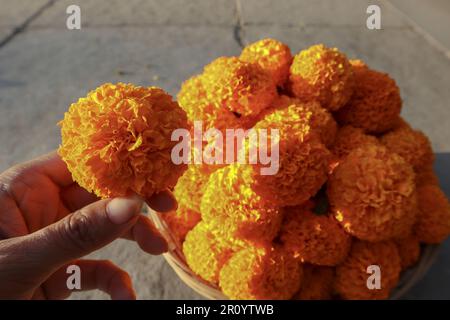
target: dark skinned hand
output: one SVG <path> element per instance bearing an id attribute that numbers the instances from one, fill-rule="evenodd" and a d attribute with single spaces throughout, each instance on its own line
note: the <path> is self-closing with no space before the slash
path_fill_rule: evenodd
<path id="1" fill-rule="evenodd" d="M 119 237 L 136 241 L 142 250 L 151 254 L 161 254 L 167 250 L 167 244 L 163 237 L 158 233 L 148 218 L 140 214 L 141 208 L 144 200 L 136 196 L 100 200 L 74 182 L 65 164 L 55 152 L 36 159 L 13 167 L 0 174 L 0 299 L 65 299 L 72 293 L 66 286 L 66 267 L 75 263 L 81 270 L 81 290 L 99 289 L 109 294 L 112 299 L 136 299 L 129 275 L 125 271 L 108 261 L 82 260 L 82 257 L 110 243 Z M 161 212 L 173 210 L 177 205 L 170 191 L 165 191 L 145 200 L 150 207 Z"/>

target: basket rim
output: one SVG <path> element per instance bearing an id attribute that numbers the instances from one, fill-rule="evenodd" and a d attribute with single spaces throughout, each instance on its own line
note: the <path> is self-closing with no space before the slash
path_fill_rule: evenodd
<path id="1" fill-rule="evenodd" d="M 146 205 L 143 210 L 150 218 L 156 227 L 167 241 L 169 246 L 168 251 L 162 255 L 170 266 L 185 284 L 202 296 L 208 299 L 217 300 L 228 300 L 229 298 L 223 294 L 219 287 L 206 281 L 198 276 L 188 267 L 181 249 L 181 245 L 173 236 L 164 220 L 160 218 L 160 214 L 156 212 Z M 421 254 L 418 262 L 412 267 L 401 272 L 399 283 L 391 292 L 389 299 L 394 300 L 400 299 L 416 284 L 421 280 L 433 264 L 439 254 L 441 248 L 440 244 L 433 245 L 429 244 L 421 244 Z"/>

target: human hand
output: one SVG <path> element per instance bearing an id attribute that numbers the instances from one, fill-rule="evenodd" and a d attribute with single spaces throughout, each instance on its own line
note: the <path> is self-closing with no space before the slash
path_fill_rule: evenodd
<path id="1" fill-rule="evenodd" d="M 159 254 L 167 251 L 167 244 L 163 237 L 158 233 L 148 218 L 139 214 L 144 201 L 136 196 L 100 200 L 73 182 L 65 164 L 55 152 L 47 155 L 23 164 L 12 167 L 0 175 L 0 299 L 65 299 L 72 293 L 66 286 L 67 275 L 66 270 L 68 265 L 77 264 L 81 270 L 81 290 L 99 289 L 109 294 L 112 299 L 134 299 L 135 295 L 129 275 L 123 270 L 108 261 L 77 260 L 121 237 L 136 241 L 143 250 L 151 254 Z M 145 201 L 155 210 L 163 212 L 176 208 L 176 202 L 169 191 L 160 193 Z"/>

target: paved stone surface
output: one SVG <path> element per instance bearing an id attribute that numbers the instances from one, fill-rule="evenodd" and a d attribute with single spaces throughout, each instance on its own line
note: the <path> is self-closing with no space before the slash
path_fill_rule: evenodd
<path id="1" fill-rule="evenodd" d="M 420 27 L 439 42 L 447 53 L 448 57 L 450 57 L 450 18 L 449 20 L 450 12 L 450 2 L 447 0 L 433 0 L 429 1 L 411 0 L 389 0 L 392 4 L 405 14 Z"/>
<path id="2" fill-rule="evenodd" d="M 194 0 L 190 1 L 176 0 L 166 0 L 162 1 L 154 0 L 127 0 L 126 2 L 119 0 L 102 1 L 94 0 L 60 0 L 41 17 L 33 23 L 33 26 L 46 27 L 50 26 L 55 27 L 65 26 L 66 12 L 67 5 L 76 4 L 80 6 L 83 27 L 94 26 L 131 26 L 178 25 L 231 25 L 235 23 L 235 8 L 233 1 L 227 0 Z"/>
<path id="3" fill-rule="evenodd" d="M 35 13 L 43 6 L 49 2 L 49 0 L 20 0 L 16 1 L 4 0 L 0 0 L 0 6 L 2 10 L 0 12 L 0 27 L 9 26 L 16 26 L 24 21 Z"/>
<path id="4" fill-rule="evenodd" d="M 450 178 L 447 166 L 450 162 L 450 131 L 448 120 L 450 115 L 448 83 L 450 83 L 450 61 L 438 50 L 424 39 L 397 10 L 384 1 L 369 1 L 382 7 L 382 31 L 370 31 L 365 28 L 367 1 L 350 0 L 342 1 L 323 0 L 311 1 L 284 0 L 275 2 L 267 0 L 245 0 L 147 1 L 141 0 L 119 1 L 82 0 L 76 1 L 59 0 L 50 5 L 28 22 L 29 26 L 0 48 L 0 171 L 12 165 L 56 148 L 59 143 L 59 130 L 56 124 L 70 103 L 101 83 L 122 81 L 145 85 L 159 85 L 174 95 L 183 81 L 217 56 L 239 54 L 239 41 L 246 43 L 265 37 L 273 37 L 285 42 L 296 52 L 312 44 L 322 42 L 330 46 L 336 46 L 353 58 L 361 58 L 374 68 L 388 72 L 398 81 L 404 101 L 403 117 L 428 134 L 438 155 L 436 166 L 445 190 L 450 197 Z M 140 299 L 196 299 L 201 298 L 182 283 L 161 257 L 153 257 L 142 253 L 133 242 L 120 240 L 90 256 L 92 258 L 109 259 L 130 272 Z M 450 298 L 450 241 L 446 241 L 436 263 L 427 275 L 406 297 L 412 299 L 435 298 Z M 49 2 L 33 0 L 0 0 L 0 38 L 29 19 Z M 82 31 L 69 31 L 65 29 L 65 9 L 69 3 L 82 6 Z M 96 291 L 74 294 L 73 299 L 96 298 L 108 298 L 103 294 Z"/>
<path id="5" fill-rule="evenodd" d="M 16 1 L 4 0 L 0 0 L 0 43 L 5 39 L 15 32 L 16 29 L 24 23 L 37 12 L 47 4 L 49 3 L 49 0 L 26 0 Z"/>
<path id="6" fill-rule="evenodd" d="M 255 25 L 262 25 L 273 24 L 277 25 L 290 26 L 320 25 L 325 27 L 338 26 L 353 26 L 366 29 L 366 20 L 368 16 L 366 12 L 368 6 L 374 4 L 380 7 L 382 14 L 382 28 L 394 26 L 405 26 L 407 21 L 398 15 L 387 6 L 385 1 L 353 0 L 332 1 L 328 0 L 315 0 L 313 3 L 308 0 L 280 0 L 275 3 L 271 0 L 242 0 L 240 3 L 242 20 L 244 24 Z"/>
<path id="7" fill-rule="evenodd" d="M 10 27 L 0 27 L 0 41 L 1 41 L 6 38 L 11 34 L 12 30 Z"/>

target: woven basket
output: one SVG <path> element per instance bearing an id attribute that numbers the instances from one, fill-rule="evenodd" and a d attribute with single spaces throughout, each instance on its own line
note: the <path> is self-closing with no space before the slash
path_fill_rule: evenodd
<path id="1" fill-rule="evenodd" d="M 159 214 L 150 209 L 149 207 L 145 206 L 144 211 L 151 219 L 156 227 L 169 243 L 169 251 L 163 255 L 166 260 L 183 282 L 203 297 L 214 300 L 224 300 L 228 299 L 221 291 L 219 287 L 205 281 L 192 272 L 186 263 L 180 245 L 172 235 L 166 224 Z M 391 293 L 390 299 L 395 300 L 399 299 L 403 296 L 424 276 L 435 260 L 439 252 L 440 245 L 424 245 L 421 249 L 421 255 L 419 261 L 411 268 L 403 272 L 398 285 Z"/>

